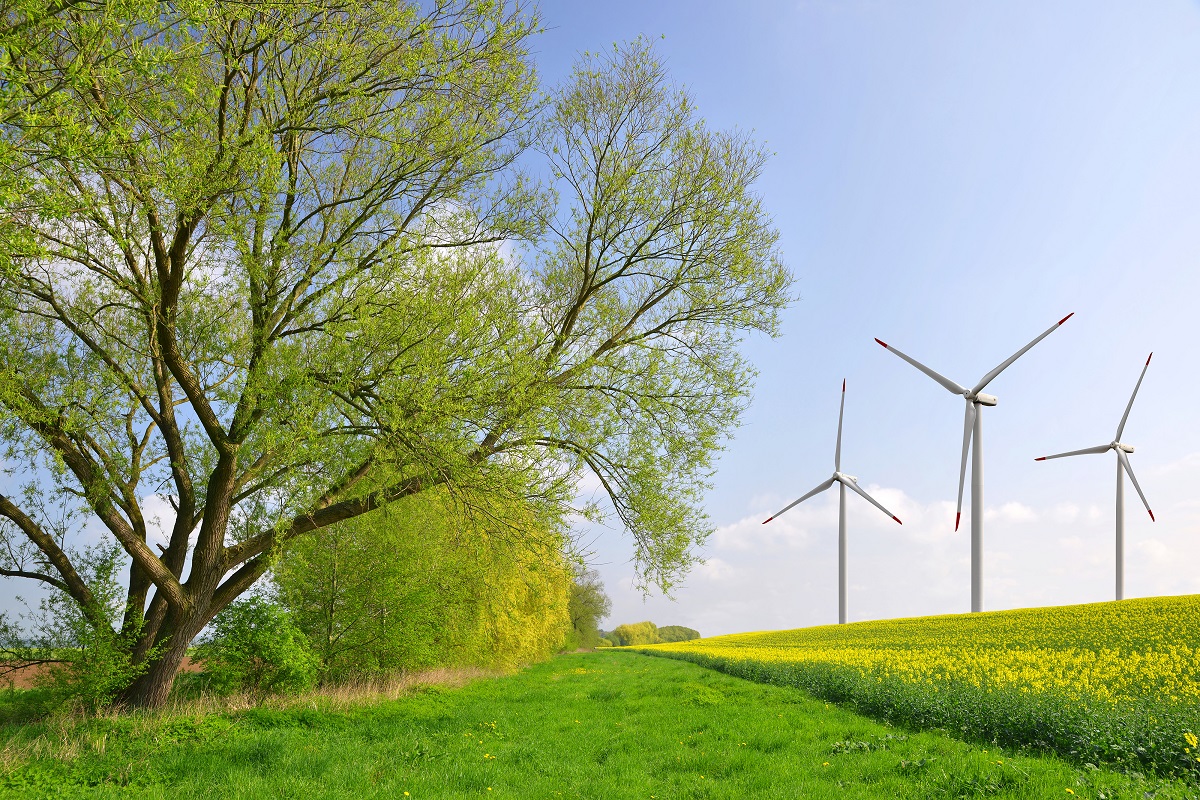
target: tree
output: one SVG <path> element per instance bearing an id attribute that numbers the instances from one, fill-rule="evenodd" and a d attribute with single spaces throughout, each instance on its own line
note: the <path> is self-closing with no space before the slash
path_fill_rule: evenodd
<path id="1" fill-rule="evenodd" d="M 700 638 L 699 632 L 693 629 L 682 626 L 672 626 L 661 626 L 657 630 L 660 643 L 666 643 L 687 641 Z"/>
<path id="2" fill-rule="evenodd" d="M 0 147 L 0 432 L 26 491 L 0 493 L 4 560 L 0 574 L 40 581 L 86 610 L 96 607 L 69 540 L 54 534 L 53 516 L 95 520 L 127 555 L 130 570 L 119 628 L 137 678 L 121 695 L 128 705 L 162 704 L 189 643 L 218 612 L 259 581 L 288 542 L 339 536 L 337 524 L 440 486 L 466 512 L 488 516 L 488 503 L 521 501 L 552 523 L 570 511 L 579 475 L 593 470 L 635 544 L 640 579 L 669 590 L 711 528 L 699 507 L 713 457 L 749 399 L 752 370 L 736 348 L 743 331 L 775 332 L 790 280 L 776 250 L 777 235 L 751 190 L 766 154 L 745 136 L 709 131 L 644 43 L 585 59 L 536 124 L 528 40 L 538 23 L 520 10 L 485 0 L 445 1 L 430 7 L 376 1 L 262 2 L 81 4 L 55 16 L 2 28 Z M 548 203 L 515 165 L 530 140 L 549 162 L 563 201 Z M 169 500 L 171 512 L 159 537 L 148 502 Z M 527 241 L 530 263 L 508 257 L 502 241 Z"/>
<path id="3" fill-rule="evenodd" d="M 610 638 L 617 646 L 626 646 L 656 644 L 660 642 L 657 627 L 650 621 L 619 625 L 610 633 Z"/>
<path id="4" fill-rule="evenodd" d="M 384 509 L 338 524 L 333 536 L 296 539 L 273 572 L 282 602 L 290 609 L 321 660 L 325 680 L 333 681 L 444 664 L 510 666 L 545 658 L 569 630 L 567 611 L 570 574 L 563 556 L 561 537 L 520 508 L 493 509 L 503 522 L 454 515 L 443 492 L 436 491 L 401 500 Z"/>
<path id="5" fill-rule="evenodd" d="M 570 587 L 569 612 L 573 634 L 573 647 L 591 648 L 596 646 L 600 639 L 599 622 L 611 612 L 611 600 L 604 591 L 599 574 L 591 569 L 579 568 Z"/>

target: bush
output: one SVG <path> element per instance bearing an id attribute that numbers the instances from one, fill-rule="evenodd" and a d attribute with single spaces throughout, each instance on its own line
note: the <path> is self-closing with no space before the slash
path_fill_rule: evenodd
<path id="1" fill-rule="evenodd" d="M 670 643 L 674 642 L 687 641 L 700 638 L 699 632 L 693 629 L 682 626 L 676 626 L 672 625 L 658 628 L 659 639 L 661 643 Z"/>
<path id="2" fill-rule="evenodd" d="M 637 623 L 620 625 L 610 633 L 610 638 L 619 646 L 645 645 L 659 643 L 658 627 L 649 620 Z"/>
<path id="3" fill-rule="evenodd" d="M 204 677 L 207 687 L 219 693 L 248 691 L 258 700 L 268 693 L 285 693 L 299 691 L 313 684 L 319 662 L 287 611 L 280 606 L 260 597 L 252 597 L 234 603 L 219 612 L 211 624 L 211 632 L 195 650 L 196 654 L 204 663 Z"/>
<path id="4" fill-rule="evenodd" d="M 94 604 L 85 610 L 68 592 L 56 589 L 41 600 L 38 610 L 21 615 L 23 626 L 0 614 L 0 659 L 11 664 L 50 663 L 50 668 L 38 681 L 40 687 L 49 690 L 43 694 L 47 709 L 75 702 L 91 712 L 111 705 L 125 689 L 146 670 L 147 660 L 135 665 L 132 659 L 133 645 L 140 633 L 140 626 L 124 632 L 119 632 L 124 600 L 123 593 L 115 577 L 124 564 L 123 550 L 117 545 L 98 545 L 74 554 L 82 579 L 92 589 Z"/>

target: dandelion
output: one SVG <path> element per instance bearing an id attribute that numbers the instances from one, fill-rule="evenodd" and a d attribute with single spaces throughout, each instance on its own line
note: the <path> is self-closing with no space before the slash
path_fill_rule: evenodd
<path id="1" fill-rule="evenodd" d="M 1190 747 L 1196 747 L 1200 742 L 1195 734 L 1189 731 L 1184 733 L 1184 738 Z"/>
<path id="2" fill-rule="evenodd" d="M 1073 795 L 1076 793 L 1071 789 L 1066 787 L 1065 792 L 1069 794 Z"/>

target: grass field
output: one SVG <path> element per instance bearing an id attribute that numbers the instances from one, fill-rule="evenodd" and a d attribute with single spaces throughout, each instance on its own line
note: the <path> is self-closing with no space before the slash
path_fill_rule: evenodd
<path id="1" fill-rule="evenodd" d="M 1176 776 L 1200 786 L 1200 595 L 975 614 L 895 620 L 719 637 L 647 648 L 648 652 L 680 658 L 754 680 L 800 687 L 823 699 L 844 703 L 873 716 L 920 728 L 945 728 L 975 739 L 1052 750 L 1080 764 L 1106 764 Z"/>
<path id="2" fill-rule="evenodd" d="M 399 699 L 334 708 L 320 697 L 233 712 L 58 719 L 4 726 L 0 791 L 5 797 L 342 798 L 875 798 L 1189 798 L 1198 793 L 1182 783 L 1069 765 L 1062 760 L 1016 753 L 991 745 L 970 745 L 936 732 L 912 732 L 875 722 L 791 688 L 757 684 L 686 663 L 626 651 L 562 656 L 507 677 L 479 679 L 462 688 L 427 687 Z"/>

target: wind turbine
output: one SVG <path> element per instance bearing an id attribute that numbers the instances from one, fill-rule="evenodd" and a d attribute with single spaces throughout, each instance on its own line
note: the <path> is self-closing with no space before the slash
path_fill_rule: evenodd
<path id="1" fill-rule="evenodd" d="M 1150 363 L 1151 353 L 1139 377 L 1112 442 L 1094 447 L 1036 458 L 1038 461 L 1078 455 L 1103 453 L 1113 449 L 1117 455 L 1116 505 L 1116 600 L 1123 600 L 1124 487 L 1123 472 L 1128 474 L 1133 485 L 1146 508 L 1153 522 L 1155 518 L 1131 468 L 1127 454 L 1135 452 L 1133 446 L 1123 444 L 1120 440 L 1136 395 Z"/>
<path id="2" fill-rule="evenodd" d="M 846 487 L 851 489 L 898 523 L 902 524 L 899 518 L 894 515 L 857 485 L 857 478 L 840 472 L 842 429 L 846 384 L 844 379 L 843 384 L 835 457 L 835 469 L 831 478 L 783 508 L 761 524 L 766 524 L 802 502 L 828 489 L 836 482 L 839 486 L 839 625 L 846 622 L 847 595 L 846 586 L 846 554 L 847 550 L 846 519 Z"/>
<path id="3" fill-rule="evenodd" d="M 983 499 L 982 420 L 979 406 L 995 406 L 998 401 L 996 397 L 981 392 L 987 385 L 1022 355 L 1068 320 L 1074 313 L 1063 318 L 984 376 L 974 387 L 968 389 L 952 381 L 877 338 L 876 342 L 933 379 L 952 393 L 962 395 L 966 401 L 964 429 L 955 531 L 959 527 L 968 453 L 973 446 L 971 512 L 971 612 L 982 612 L 982 567 Z"/>

